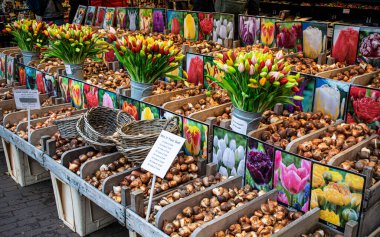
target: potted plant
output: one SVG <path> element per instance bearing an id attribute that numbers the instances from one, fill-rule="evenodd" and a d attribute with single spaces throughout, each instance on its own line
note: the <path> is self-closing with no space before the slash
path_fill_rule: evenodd
<path id="1" fill-rule="evenodd" d="M 55 57 L 59 58 L 64 62 L 67 76 L 78 79 L 83 79 L 83 63 L 87 58 L 91 58 L 95 60 L 100 60 L 97 56 L 107 51 L 109 44 L 94 32 L 91 27 L 74 24 L 66 24 L 61 26 L 54 26 L 49 28 L 43 33 L 48 37 L 50 45 L 44 53 L 44 57 Z"/>
<path id="2" fill-rule="evenodd" d="M 261 115 L 265 110 L 272 109 L 277 103 L 288 104 L 293 104 L 291 99 L 300 100 L 304 98 L 292 95 L 299 90 L 298 85 L 302 79 L 298 75 L 288 75 L 292 67 L 283 61 L 283 54 L 280 50 L 275 56 L 264 52 L 268 50 L 265 50 L 247 53 L 241 52 L 237 54 L 232 51 L 225 52 L 222 54 L 218 54 L 214 62 L 219 69 L 225 73 L 219 80 L 214 77 L 209 76 L 210 79 L 227 91 L 233 103 L 232 122 L 231 126 L 234 131 L 238 132 L 245 133 L 254 129 L 259 125 L 261 119 Z"/>
<path id="3" fill-rule="evenodd" d="M 116 57 L 128 72 L 131 80 L 131 97 L 138 100 L 152 94 L 153 84 L 155 81 L 164 76 L 173 79 L 182 79 L 179 77 L 169 73 L 179 68 L 179 63 L 184 57 L 184 56 L 179 49 L 175 48 L 172 41 L 165 41 L 155 40 L 150 37 L 145 37 L 141 35 L 133 36 L 127 36 L 117 39 L 114 35 L 110 35 L 109 40 L 114 41 L 113 46 Z"/>
<path id="4" fill-rule="evenodd" d="M 18 47 L 22 50 L 23 60 L 24 65 L 28 65 L 30 61 L 39 59 L 40 50 L 45 48 L 42 47 L 47 43 L 47 38 L 45 34 L 42 33 L 47 29 L 47 24 L 44 22 L 38 22 L 35 20 L 24 19 L 20 20 L 17 20 L 12 23 L 7 25 L 5 29 L 8 32 L 13 35 Z"/>

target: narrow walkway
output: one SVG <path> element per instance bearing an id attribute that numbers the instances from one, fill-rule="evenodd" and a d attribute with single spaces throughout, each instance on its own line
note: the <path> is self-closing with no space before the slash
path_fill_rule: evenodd
<path id="1" fill-rule="evenodd" d="M 16 184 L 12 178 L 6 174 L 7 168 L 4 153 L 0 151 L 0 237 L 30 236 L 47 237 L 54 237 L 67 236 L 78 237 L 79 235 L 73 232 L 67 227 L 58 218 L 56 206 L 51 181 L 46 181 L 23 188 Z M 109 236 L 116 237 L 128 237 L 128 231 L 117 223 L 111 225 L 88 236 L 95 237 Z"/>

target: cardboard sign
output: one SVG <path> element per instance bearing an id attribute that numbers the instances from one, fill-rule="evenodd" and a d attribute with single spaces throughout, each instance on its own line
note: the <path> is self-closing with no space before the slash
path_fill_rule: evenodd
<path id="1" fill-rule="evenodd" d="M 237 132 L 245 135 L 247 132 L 248 127 L 248 123 L 247 122 L 236 117 L 233 117 L 231 121 L 231 128 L 235 131 Z"/>
<path id="2" fill-rule="evenodd" d="M 16 102 L 16 108 L 19 109 L 40 109 L 39 93 L 38 90 L 20 89 L 15 89 L 17 90 L 13 90 L 15 102 Z"/>
<path id="3" fill-rule="evenodd" d="M 148 155 L 142 165 L 142 168 L 156 175 L 163 179 L 167 172 L 178 153 L 182 147 L 185 141 L 185 139 L 169 132 L 163 130 L 156 141 Z"/>

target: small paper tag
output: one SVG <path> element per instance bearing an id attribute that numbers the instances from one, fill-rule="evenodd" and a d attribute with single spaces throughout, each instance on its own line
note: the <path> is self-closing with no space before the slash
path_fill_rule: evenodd
<path id="1" fill-rule="evenodd" d="M 185 139 L 169 132 L 163 130 L 156 141 L 143 163 L 141 167 L 146 170 L 161 178 L 164 178 L 172 163 L 177 156 L 178 153 L 182 147 L 185 141 Z"/>
<path id="2" fill-rule="evenodd" d="M 242 134 L 246 135 L 248 126 L 248 123 L 245 121 L 238 118 L 234 116 L 232 116 L 231 125 L 232 130 L 241 134 Z"/>
<path id="3" fill-rule="evenodd" d="M 67 74 L 70 75 L 72 74 L 71 65 L 65 64 L 65 69 Z"/>
<path id="4" fill-rule="evenodd" d="M 343 14 L 350 14 L 350 9 L 343 9 Z"/>

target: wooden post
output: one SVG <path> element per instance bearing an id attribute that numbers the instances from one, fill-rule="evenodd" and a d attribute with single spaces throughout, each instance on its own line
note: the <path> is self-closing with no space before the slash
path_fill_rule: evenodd
<path id="1" fill-rule="evenodd" d="M 231 121 L 231 119 L 225 119 L 227 120 L 222 120 L 220 123 L 220 127 L 227 129 L 230 129 Z"/>
<path id="2" fill-rule="evenodd" d="M 47 149 L 47 142 L 50 138 L 51 140 L 51 136 L 45 135 L 41 137 L 40 140 L 40 144 L 42 148 L 42 151 L 46 151 Z"/>
<path id="3" fill-rule="evenodd" d="M 274 108 L 274 113 L 277 115 L 282 115 L 284 108 L 283 104 L 279 103 L 277 103 Z"/>
<path id="4" fill-rule="evenodd" d="M 50 157 L 54 155 L 56 152 L 56 141 L 54 139 L 50 139 L 46 141 L 46 152 Z"/>
<path id="5" fill-rule="evenodd" d="M 235 40 L 234 42 L 233 40 L 233 47 L 234 49 L 240 47 L 240 41 L 239 40 Z"/>
<path id="6" fill-rule="evenodd" d="M 144 213 L 144 196 L 143 191 L 139 190 L 138 190 L 131 192 L 131 199 L 130 197 L 131 205 L 131 210 L 138 214 L 139 216 L 143 217 Z M 140 235 L 133 231 L 129 231 L 129 237 L 139 237 Z"/>
<path id="7" fill-rule="evenodd" d="M 55 98 L 55 102 L 54 103 L 58 105 L 58 104 L 62 104 L 65 103 L 64 98 L 62 97 L 57 97 L 59 98 Z"/>
<path id="8" fill-rule="evenodd" d="M 131 203 L 131 189 L 128 187 L 122 187 L 121 191 L 121 195 L 122 199 L 121 204 L 122 205 L 125 207 L 129 206 Z"/>
<path id="9" fill-rule="evenodd" d="M 208 161 L 205 159 L 199 158 L 198 163 L 197 161 L 198 169 L 198 175 L 200 176 L 204 176 L 206 173 L 206 165 Z"/>
<path id="10" fill-rule="evenodd" d="M 328 56 L 327 59 L 327 64 L 330 65 L 335 63 L 335 58 L 334 58 L 330 56 Z"/>
<path id="11" fill-rule="evenodd" d="M 345 229 L 344 236 L 351 237 L 357 236 L 358 229 L 359 225 L 358 227 L 358 222 L 350 220 L 350 221 L 346 223 Z M 364 224 L 363 222 L 362 224 Z"/>
<path id="12" fill-rule="evenodd" d="M 366 180 L 365 189 L 369 189 L 372 185 L 373 169 L 373 167 L 365 166 L 363 172 L 363 173 L 366 177 Z"/>
<path id="13" fill-rule="evenodd" d="M 217 164 L 213 163 L 208 163 L 206 166 L 206 176 L 215 175 L 217 171 Z"/>

